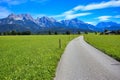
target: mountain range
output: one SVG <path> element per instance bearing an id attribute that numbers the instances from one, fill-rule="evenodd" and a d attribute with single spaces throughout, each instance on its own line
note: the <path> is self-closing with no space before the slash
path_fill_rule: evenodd
<path id="1" fill-rule="evenodd" d="M 101 22 L 99 23 L 95 26 L 91 24 L 89 24 L 77 19 L 78 18 L 68 20 L 64 20 L 58 21 L 53 18 L 51 18 L 44 16 L 40 18 L 38 17 L 37 19 L 33 19 L 31 15 L 27 14 L 17 14 L 19 15 L 14 14 L 10 14 L 9 16 L 8 14 L 8 17 L 0 19 L 0 32 L 6 32 L 14 30 L 17 31 L 26 31 L 28 30 L 32 32 L 33 33 L 44 33 L 50 31 L 64 32 L 69 30 L 69 31 L 73 32 L 82 31 L 86 32 L 85 31 L 93 32 L 95 31 L 99 31 L 101 32 L 105 30 L 120 30 L 120 24 L 119 24 L 115 22 Z"/>

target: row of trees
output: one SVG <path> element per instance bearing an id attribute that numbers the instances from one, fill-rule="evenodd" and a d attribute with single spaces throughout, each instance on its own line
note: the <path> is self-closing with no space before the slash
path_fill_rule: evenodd
<path id="1" fill-rule="evenodd" d="M 68 35 L 73 34 L 81 34 L 81 32 L 79 31 L 75 33 L 72 33 L 71 31 L 67 31 L 62 34 L 64 34 Z M 58 31 L 52 32 L 53 31 L 48 31 L 49 36 L 50 35 L 55 34 L 56 35 L 61 34 L 63 33 L 56 32 Z"/>
<path id="2" fill-rule="evenodd" d="M 13 31 L 4 32 L 0 32 L 0 35 L 31 35 L 33 33 L 30 31 L 25 31 L 21 32 L 13 30 Z M 49 30 L 49 31 L 43 34 L 53 35 L 64 34 L 68 35 L 73 34 L 82 34 L 80 33 L 82 32 L 78 31 L 75 33 L 74 33 L 70 31 L 69 30 L 63 33 L 61 32 L 54 31 L 54 32 Z M 86 34 L 88 34 L 88 32 L 83 32 Z M 38 33 L 38 35 L 41 34 L 43 33 Z M 36 32 L 36 34 L 37 34 L 37 33 Z"/>
<path id="3" fill-rule="evenodd" d="M 14 31 L 3 32 L 2 34 L 0 31 L 0 35 L 31 35 L 31 32 L 29 31 L 25 31 L 21 32 L 17 31 L 19 32 L 12 30 Z"/>

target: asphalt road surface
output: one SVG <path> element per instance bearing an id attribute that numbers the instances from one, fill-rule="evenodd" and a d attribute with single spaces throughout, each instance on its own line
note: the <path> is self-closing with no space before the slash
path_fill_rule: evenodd
<path id="1" fill-rule="evenodd" d="M 100 51 L 88 44 L 84 41 L 83 36 L 79 36 L 81 37 L 76 38 L 69 43 L 66 48 L 64 54 L 63 54 L 59 63 L 56 71 L 56 75 L 54 79 L 55 80 L 120 80 L 120 62 L 117 61 L 106 55 Z"/>

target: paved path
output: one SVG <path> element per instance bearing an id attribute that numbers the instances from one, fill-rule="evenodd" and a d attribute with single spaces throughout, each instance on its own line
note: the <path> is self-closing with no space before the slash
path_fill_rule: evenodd
<path id="1" fill-rule="evenodd" d="M 106 55 L 98 50 L 94 48 L 88 44 L 83 40 L 83 36 L 81 36 L 71 41 L 67 46 L 63 55 L 62 56 L 57 68 L 56 74 L 56 78 L 55 76 L 54 80 L 120 80 L 120 63 Z"/>

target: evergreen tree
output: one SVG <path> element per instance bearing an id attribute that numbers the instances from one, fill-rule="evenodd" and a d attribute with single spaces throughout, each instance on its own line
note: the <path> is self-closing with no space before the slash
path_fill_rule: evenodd
<path id="1" fill-rule="evenodd" d="M 3 35 L 7 35 L 7 33 L 5 32 L 3 32 Z"/>
<path id="2" fill-rule="evenodd" d="M 31 31 L 25 31 L 21 33 L 23 34 L 21 35 L 31 35 Z"/>
<path id="3" fill-rule="evenodd" d="M 66 31 L 66 34 L 69 35 L 70 35 L 70 31 Z"/>
<path id="4" fill-rule="evenodd" d="M 88 34 L 87 30 L 86 32 L 85 30 L 85 34 Z"/>
<path id="5" fill-rule="evenodd" d="M 95 35 L 97 35 L 97 32 L 95 32 Z"/>
<path id="6" fill-rule="evenodd" d="M 17 33 L 14 29 L 12 32 L 11 30 L 11 35 L 16 35 Z"/>
<path id="7" fill-rule="evenodd" d="M 80 30 L 79 32 L 78 30 L 78 34 L 81 34 Z"/>
<path id="8" fill-rule="evenodd" d="M 56 30 L 54 34 L 57 35 L 58 34 Z"/>
<path id="9" fill-rule="evenodd" d="M 53 33 L 49 30 L 48 33 L 50 35 Z"/>

